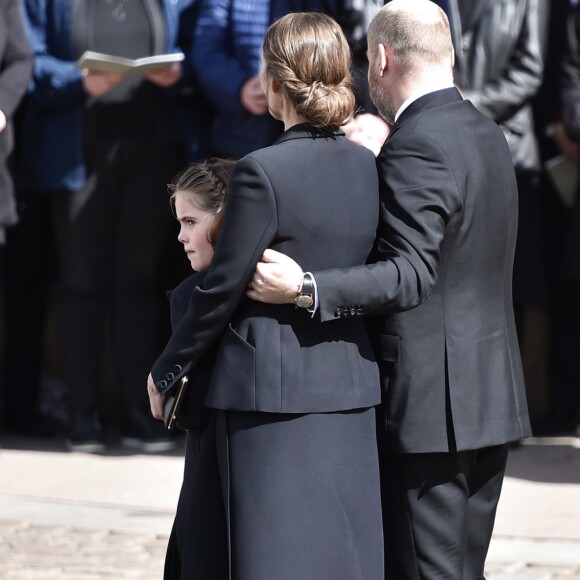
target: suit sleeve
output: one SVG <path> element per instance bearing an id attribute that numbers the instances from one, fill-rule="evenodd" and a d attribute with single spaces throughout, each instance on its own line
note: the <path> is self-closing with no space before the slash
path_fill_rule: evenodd
<path id="1" fill-rule="evenodd" d="M 462 200 L 443 151 L 435 140 L 419 135 L 405 135 L 405 139 L 396 139 L 396 133 L 385 145 L 377 160 L 381 183 L 380 217 L 373 263 L 354 268 L 325 270 L 313 273 L 317 284 L 321 321 L 331 320 L 346 313 L 367 314 L 383 314 L 411 309 L 420 304 L 428 297 L 437 279 L 441 253 L 447 223 L 462 207 Z"/>
<path id="2" fill-rule="evenodd" d="M 152 375 L 159 392 L 164 395 L 171 391 L 176 382 L 194 366 L 202 355 L 222 333 L 238 304 L 244 298 L 247 287 L 262 253 L 271 243 L 277 231 L 277 212 L 273 190 L 265 173 L 255 160 L 247 157 L 239 162 L 231 179 L 223 226 L 213 259 L 203 283 L 193 291 L 187 310 L 176 327 L 164 351 L 153 366 Z"/>

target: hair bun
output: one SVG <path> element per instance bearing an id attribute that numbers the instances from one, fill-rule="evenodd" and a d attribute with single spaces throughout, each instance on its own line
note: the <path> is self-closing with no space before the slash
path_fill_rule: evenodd
<path id="1" fill-rule="evenodd" d="M 289 101 L 308 124 L 318 128 L 342 126 L 351 119 L 354 112 L 355 98 L 350 86 L 351 81 L 350 70 L 351 61 L 350 49 L 340 26 L 328 15 L 315 12 L 307 13 L 291 13 L 272 24 L 268 31 L 264 44 L 264 58 L 268 74 L 278 81 Z"/>

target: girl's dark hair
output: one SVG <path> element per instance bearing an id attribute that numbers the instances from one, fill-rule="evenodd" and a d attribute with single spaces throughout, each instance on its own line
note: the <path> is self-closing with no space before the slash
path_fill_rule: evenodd
<path id="1" fill-rule="evenodd" d="M 230 178 L 237 161 L 217 158 L 211 158 L 202 162 L 191 164 L 178 174 L 168 186 L 170 194 L 170 203 L 174 208 L 176 194 L 192 194 L 192 201 L 203 211 L 211 213 L 214 217 L 208 232 L 208 241 L 215 248 L 223 220 L 224 209 L 227 196 L 227 190 Z"/>

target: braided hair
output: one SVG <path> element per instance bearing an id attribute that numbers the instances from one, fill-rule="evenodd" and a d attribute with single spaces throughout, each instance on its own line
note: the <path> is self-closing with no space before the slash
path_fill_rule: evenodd
<path id="1" fill-rule="evenodd" d="M 236 161 L 216 158 L 210 158 L 208 160 L 190 165 L 177 175 L 167 187 L 171 194 L 169 203 L 174 207 L 176 194 L 190 194 L 193 202 L 200 209 L 213 215 L 213 220 L 208 232 L 208 241 L 215 248 L 222 223 L 229 181 Z"/>

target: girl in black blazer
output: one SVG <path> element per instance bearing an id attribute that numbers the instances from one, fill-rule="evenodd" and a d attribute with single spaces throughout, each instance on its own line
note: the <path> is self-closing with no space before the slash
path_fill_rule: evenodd
<path id="1" fill-rule="evenodd" d="M 180 227 L 178 239 L 181 243 L 195 273 L 182 281 L 169 295 L 172 327 L 175 328 L 186 311 L 191 294 L 203 281 L 207 268 L 211 262 L 222 222 L 228 184 L 235 161 L 211 159 L 204 162 L 189 166 L 177 176 L 169 187 L 172 194 L 170 200 Z M 165 563 L 165 578 L 181 578 L 181 562 L 185 540 L 185 531 L 201 445 L 212 417 L 212 411 L 204 406 L 204 401 L 215 362 L 215 347 L 209 350 L 190 373 L 189 379 L 197 388 L 187 391 L 177 419 L 177 426 L 186 432 L 184 477 L 177 508 L 177 512 L 168 545 Z"/>
<path id="2" fill-rule="evenodd" d="M 194 290 L 186 312 L 152 370 L 148 388 L 153 415 L 162 419 L 164 398 L 222 334 L 206 405 L 219 410 L 203 446 L 191 504 L 184 550 L 182 578 L 254 580 L 383 580 L 383 545 L 374 407 L 380 400 L 378 370 L 361 317 L 340 318 L 329 324 L 312 326 L 308 309 L 287 305 L 267 305 L 246 299 L 244 295 L 259 258 L 267 247 L 284 252 L 309 269 L 363 265 L 372 247 L 378 219 L 378 180 L 373 153 L 347 140 L 339 127 L 351 118 L 355 100 L 349 86 L 350 52 L 342 31 L 333 19 L 321 13 L 291 13 L 272 24 L 265 38 L 261 79 L 271 114 L 285 124 L 285 131 L 273 146 L 249 154 L 236 165 L 230 184 L 222 232 L 204 282 Z M 297 306 L 308 305 L 312 290 L 305 280 Z M 212 469 L 219 474 L 219 489 L 206 482 Z"/>

